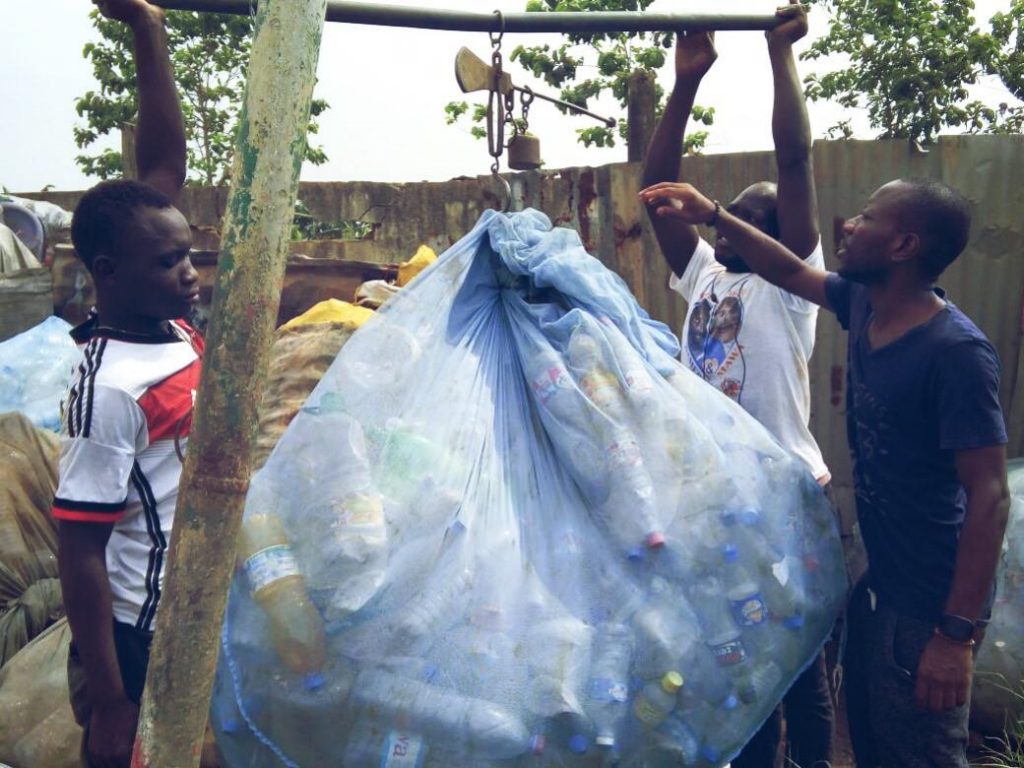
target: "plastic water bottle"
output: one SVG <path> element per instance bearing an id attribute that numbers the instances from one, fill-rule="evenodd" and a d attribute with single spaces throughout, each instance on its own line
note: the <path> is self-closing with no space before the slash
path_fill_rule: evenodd
<path id="1" fill-rule="evenodd" d="M 762 703 L 769 702 L 772 707 L 780 697 L 782 692 L 780 688 L 783 678 L 782 670 L 774 660 L 758 658 L 753 663 L 745 676 L 738 682 L 737 689 L 740 700 L 745 704 Z"/>
<path id="2" fill-rule="evenodd" d="M 720 667 L 730 667 L 744 662 L 747 658 L 747 652 L 739 629 L 734 621 L 725 597 L 724 589 L 720 580 L 714 577 L 706 577 L 692 587 L 691 599 L 704 632 L 704 640 Z"/>
<path id="3" fill-rule="evenodd" d="M 591 649 L 593 630 L 581 621 L 570 615 L 545 621 L 531 627 L 524 638 L 523 649 L 529 665 L 531 681 L 528 686 L 527 705 L 531 712 L 542 717 L 553 717 L 563 715 L 582 718 L 583 710 L 578 694 L 584 687 L 586 680 L 586 663 Z"/>
<path id="4" fill-rule="evenodd" d="M 645 361 L 615 324 L 607 317 L 602 316 L 600 320 L 604 327 L 605 335 L 617 363 L 626 394 L 637 414 L 645 421 L 656 415 L 658 403 L 655 397 L 654 380 L 646 368 Z"/>
<path id="5" fill-rule="evenodd" d="M 382 727 L 367 715 L 358 719 L 350 732 L 341 763 L 346 768 L 422 768 L 428 751 L 427 746 L 421 737 L 411 732 Z"/>
<path id="6" fill-rule="evenodd" d="M 310 588 L 322 590 L 331 595 L 326 601 L 325 611 L 329 621 L 341 620 L 363 607 L 377 592 L 384 580 L 387 563 L 388 538 L 382 496 L 371 492 L 357 491 L 333 500 L 329 508 L 317 514 L 311 510 L 310 523 L 317 535 L 319 562 L 316 568 L 310 568 Z"/>
<path id="7" fill-rule="evenodd" d="M 656 728 L 654 740 L 657 748 L 652 759 L 648 759 L 647 764 L 652 768 L 660 768 L 660 766 L 689 766 L 697 764 L 700 752 L 700 742 L 693 730 L 687 723 L 674 714 L 669 716 Z"/>
<path id="8" fill-rule="evenodd" d="M 736 543 L 726 544 L 723 549 L 726 571 L 730 572 L 729 599 L 735 610 L 742 610 L 740 603 L 743 582 L 746 588 L 756 581 L 756 596 L 752 596 L 745 604 L 748 615 L 744 620 L 737 616 L 737 622 L 742 626 L 759 626 L 768 615 L 790 630 L 798 630 L 804 626 L 802 599 L 787 575 L 790 565 L 799 563 L 793 557 L 781 557 L 759 532 L 761 515 L 754 507 L 741 510 L 727 510 L 722 515 L 723 526 L 727 536 L 733 538 Z M 786 584 L 780 580 L 779 573 L 787 573 Z"/>
<path id="9" fill-rule="evenodd" d="M 637 650 L 634 668 L 636 674 L 645 678 L 657 678 L 674 669 L 679 669 L 678 662 L 692 656 L 694 647 L 699 639 L 700 629 L 697 618 L 687 599 L 667 581 L 658 575 L 651 579 L 647 601 L 634 613 L 633 622 L 637 637 Z"/>
<path id="10" fill-rule="evenodd" d="M 634 701 L 633 711 L 637 719 L 645 726 L 649 728 L 657 727 L 676 707 L 677 695 L 683 684 L 683 677 L 676 671 L 669 671 L 663 675 L 661 680 L 648 682 Z"/>
<path id="11" fill-rule="evenodd" d="M 569 363 L 578 373 L 580 387 L 586 397 L 615 423 L 625 422 L 626 416 L 624 397 L 616 376 L 610 372 L 604 361 L 603 351 L 599 342 L 581 325 L 575 330 L 570 338 L 568 348 Z"/>
<path id="12" fill-rule="evenodd" d="M 435 740 L 460 751 L 490 759 L 506 759 L 543 748 L 543 738 L 530 735 L 522 722 L 506 709 L 489 701 L 465 696 L 455 691 L 434 686 L 428 683 L 406 679 L 382 669 L 369 668 L 360 672 L 356 679 L 353 692 L 354 699 L 389 722 L 402 722 L 429 741 Z"/>
<path id="13" fill-rule="evenodd" d="M 751 505 L 727 505 L 720 513 L 720 521 L 727 532 L 727 536 L 743 549 L 747 558 L 752 561 L 763 562 L 776 562 L 781 559 L 784 553 L 773 545 L 767 538 L 764 515 L 760 509 Z"/>
<path id="14" fill-rule="evenodd" d="M 592 658 L 586 709 L 595 727 L 597 744 L 609 751 L 619 745 L 620 731 L 626 716 L 629 697 L 629 670 L 634 648 L 632 631 L 626 624 L 606 623 L 597 627 Z"/>
<path id="15" fill-rule="evenodd" d="M 269 621 L 271 641 L 282 662 L 294 672 L 310 674 L 320 669 L 325 660 L 325 644 L 323 620 L 307 595 L 304 580 L 280 522 L 275 514 L 259 512 L 247 516 L 243 521 L 239 539 L 239 552 L 255 600 L 265 612 Z"/>
<path id="16" fill-rule="evenodd" d="M 585 430 L 590 428 L 586 404 L 561 356 L 551 348 L 543 348 L 536 356 L 524 361 L 527 366 L 527 374 L 531 389 L 538 404 L 560 423 L 575 426 Z"/>
<path id="17" fill-rule="evenodd" d="M 734 622 L 741 628 L 762 627 L 768 619 L 768 611 L 758 585 L 741 562 L 739 549 L 732 545 L 726 545 L 724 554 L 723 583 Z"/>
<path id="18" fill-rule="evenodd" d="M 431 579 L 427 586 L 405 605 L 395 621 L 394 629 L 398 642 L 415 641 L 424 638 L 447 617 L 453 614 L 452 608 L 472 587 L 473 579 L 471 570 L 467 567 L 462 567 L 455 570 L 454 574 L 443 579 Z"/>
<path id="19" fill-rule="evenodd" d="M 626 539 L 633 539 L 634 533 L 642 539 L 646 546 L 653 549 L 661 547 L 665 541 L 656 507 L 654 482 L 644 462 L 640 448 L 633 434 L 628 429 L 612 428 L 605 441 L 605 452 L 612 489 L 608 502 L 602 506 L 602 514 L 607 517 L 606 524 L 613 533 L 626 534 Z"/>
<path id="20" fill-rule="evenodd" d="M 477 623 L 467 623 L 445 634 L 445 643 L 456 658 L 455 662 L 447 666 L 455 688 L 471 696 L 499 701 L 505 701 L 515 695 L 518 681 L 512 671 L 518 669 L 517 646 L 513 639 L 499 628 L 490 628 Z"/>

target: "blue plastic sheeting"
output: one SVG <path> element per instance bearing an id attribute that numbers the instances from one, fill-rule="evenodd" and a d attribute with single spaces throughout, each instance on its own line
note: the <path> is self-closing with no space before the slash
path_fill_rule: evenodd
<path id="1" fill-rule="evenodd" d="M 585 252 L 577 235 L 531 210 L 509 216 L 491 212 L 350 338 L 252 483 L 241 537 L 239 574 L 231 589 L 211 718 L 228 765 L 375 766 L 599 765 L 721 765 L 749 738 L 827 637 L 847 591 L 846 572 L 833 513 L 813 478 L 742 409 L 681 367 L 676 337 L 639 307 L 622 281 Z"/>

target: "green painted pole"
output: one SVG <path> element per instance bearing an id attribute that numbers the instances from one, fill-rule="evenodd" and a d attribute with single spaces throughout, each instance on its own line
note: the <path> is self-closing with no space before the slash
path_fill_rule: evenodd
<path id="1" fill-rule="evenodd" d="M 327 0 L 262 0 L 259 7 L 233 167 L 232 184 L 224 226 L 204 362 L 179 497 L 133 759 L 132 768 L 182 768 L 198 766 L 216 663 L 227 592 L 235 562 L 235 546 L 250 476 L 258 410 L 285 270 L 290 227 L 306 143 L 306 133 Z"/>

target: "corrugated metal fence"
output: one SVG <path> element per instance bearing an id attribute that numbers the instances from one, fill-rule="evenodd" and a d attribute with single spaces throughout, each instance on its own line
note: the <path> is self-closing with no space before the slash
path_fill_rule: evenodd
<path id="1" fill-rule="evenodd" d="M 949 297 L 976 321 L 997 347 L 1003 362 L 1002 399 L 1011 436 L 1010 455 L 1024 454 L 1024 395 L 1017 392 L 1019 382 L 1024 382 L 1022 343 L 1024 264 L 1024 140 L 1023 136 L 945 137 L 926 154 L 901 141 L 881 142 L 835 141 L 816 143 L 814 153 L 825 254 L 834 252 L 836 229 L 844 218 L 856 213 L 873 190 L 886 181 L 907 175 L 940 178 L 964 192 L 973 204 L 974 226 L 968 250 L 941 279 Z M 578 229 L 589 250 L 625 278 L 644 307 L 679 331 L 686 305 L 666 289 L 668 274 L 636 196 L 641 170 L 636 163 L 518 174 L 511 178 L 516 204 L 541 209 L 557 224 Z M 304 183 L 299 195 L 313 213 L 325 220 L 345 219 L 372 222 L 374 229 L 369 240 L 331 245 L 332 257 L 383 263 L 405 260 L 423 242 L 440 252 L 470 229 L 484 209 L 495 206 L 499 192 L 486 176 L 438 183 L 390 184 L 366 183 Z M 836 480 L 841 499 L 848 494 L 850 471 L 843 419 L 846 352 L 846 338 L 829 312 L 820 313 L 816 351 L 812 363 L 812 427 Z M 683 176 L 721 200 L 728 200 L 748 184 L 776 176 L 771 152 L 689 158 L 684 161 Z M 217 228 L 227 196 L 223 190 L 191 189 L 181 207 L 195 226 Z M 51 193 L 40 196 L 72 209 L 79 193 Z M 309 244 L 310 253 L 324 246 Z"/>

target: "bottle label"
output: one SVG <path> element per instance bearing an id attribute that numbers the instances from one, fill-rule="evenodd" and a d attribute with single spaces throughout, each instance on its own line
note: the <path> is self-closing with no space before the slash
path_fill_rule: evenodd
<path id="1" fill-rule="evenodd" d="M 592 678 L 590 684 L 590 697 L 594 700 L 599 701 L 625 703 L 628 699 L 628 687 L 626 683 L 606 678 Z"/>
<path id="2" fill-rule="evenodd" d="M 638 697 L 634 705 L 634 712 L 637 718 L 642 722 L 650 726 L 657 726 L 665 717 L 665 713 L 656 707 L 649 701 L 644 696 Z"/>
<path id="3" fill-rule="evenodd" d="M 641 467 L 643 462 L 638 444 L 633 439 L 625 438 L 610 444 L 607 449 L 607 453 L 609 464 L 613 469 L 629 469 Z"/>
<path id="4" fill-rule="evenodd" d="M 768 612 L 764 602 L 759 592 L 753 592 L 737 599 L 729 598 L 730 605 L 734 619 L 739 626 L 744 627 L 760 626 L 768 619 Z"/>
<path id="5" fill-rule="evenodd" d="M 560 366 L 551 366 L 545 370 L 533 380 L 532 387 L 541 405 L 546 406 L 559 390 L 570 388 L 569 375 L 565 368 Z"/>
<path id="6" fill-rule="evenodd" d="M 618 383 L 615 377 L 605 371 L 598 369 L 583 376 L 580 382 L 581 388 L 586 396 L 593 402 L 600 406 L 604 404 L 617 393 Z"/>
<path id="7" fill-rule="evenodd" d="M 338 521 L 343 526 L 371 526 L 376 527 L 385 525 L 383 506 L 377 498 L 363 495 L 353 495 L 342 500 L 335 511 Z"/>
<path id="8" fill-rule="evenodd" d="M 297 562 L 291 550 L 287 545 L 279 544 L 260 550 L 249 557 L 245 562 L 245 569 L 253 594 L 257 593 L 267 586 L 279 580 L 290 576 L 301 575 Z"/>
<path id="9" fill-rule="evenodd" d="M 386 737 L 381 757 L 380 768 L 421 768 L 425 758 L 427 749 L 422 739 L 412 734 L 394 731 L 390 731 Z"/>
<path id="10" fill-rule="evenodd" d="M 735 637 L 720 643 L 709 643 L 709 647 L 718 665 L 724 667 L 734 666 L 746 660 L 747 655 L 741 639 L 739 637 Z"/>
<path id="11" fill-rule="evenodd" d="M 642 369 L 626 370 L 623 375 L 627 388 L 630 392 L 645 394 L 651 392 L 652 388 L 652 380 L 646 371 Z"/>

